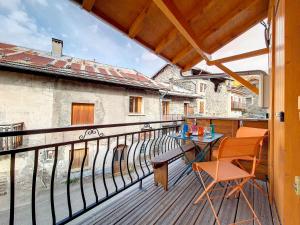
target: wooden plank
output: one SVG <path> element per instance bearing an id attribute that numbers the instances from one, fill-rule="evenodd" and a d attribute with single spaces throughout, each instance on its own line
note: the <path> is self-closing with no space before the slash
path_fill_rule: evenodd
<path id="1" fill-rule="evenodd" d="M 82 5 L 83 8 L 88 11 L 91 11 L 94 5 L 95 1 L 96 0 L 83 0 Z"/>
<path id="2" fill-rule="evenodd" d="M 234 72 L 227 68 L 227 67 L 220 63 L 215 63 L 215 67 L 216 66 L 230 76 L 236 80 L 244 86 L 254 93 L 258 95 L 259 93 L 259 92 L 258 88 L 251 84 L 251 83 L 244 79 L 240 76 Z"/>
<path id="3" fill-rule="evenodd" d="M 180 197 L 176 199 L 173 205 L 174 206 L 169 207 L 167 211 L 156 221 L 155 220 L 155 224 L 159 225 L 170 224 L 175 224 L 178 219 L 186 212 L 187 212 L 187 207 L 189 206 L 193 206 L 193 203 L 199 195 L 203 190 L 200 183 L 196 180 L 195 180 L 189 190 L 184 192 Z M 205 183 L 208 180 L 208 176 L 207 176 L 203 178 Z M 193 174 L 189 175 L 193 177 Z M 199 205 L 196 206 L 199 207 Z M 194 208 L 196 207 L 195 205 Z"/>
<path id="4" fill-rule="evenodd" d="M 160 53 L 167 45 L 169 43 L 173 40 L 174 40 L 177 34 L 178 34 L 177 29 L 172 29 L 159 43 L 155 48 L 155 53 Z"/>
<path id="5" fill-rule="evenodd" d="M 189 26 L 187 22 L 180 13 L 179 11 L 173 3 L 169 0 L 153 0 L 153 1 L 161 10 L 169 20 L 177 29 L 184 37 L 193 47 L 200 55 L 203 58 L 207 61 L 211 58 L 211 56 L 202 50 L 200 43 L 197 43 L 197 39 L 195 34 L 193 32 Z"/>
<path id="6" fill-rule="evenodd" d="M 269 49 L 267 48 L 262 48 L 264 49 L 260 49 L 244 53 L 231 56 L 214 60 L 207 62 L 208 65 L 215 65 L 215 63 L 224 63 L 239 60 L 247 58 L 249 58 L 261 55 L 267 54 L 269 53 Z"/>
<path id="7" fill-rule="evenodd" d="M 207 201 L 205 197 L 203 201 L 201 201 L 196 205 L 193 204 L 202 192 L 202 187 L 200 190 L 199 189 L 195 187 L 196 191 L 197 190 L 199 190 L 189 205 L 187 206 L 185 211 L 177 220 L 174 224 L 180 225 L 182 224 L 186 224 L 187 221 L 189 221 L 189 224 L 195 224 L 195 222 L 202 211 L 207 205 L 206 204 Z M 207 184 L 208 183 L 212 181 L 212 179 L 210 178 L 208 178 L 205 183 Z M 198 187 L 200 184 L 199 182 Z M 211 193 L 210 194 L 211 196 Z"/>
<path id="8" fill-rule="evenodd" d="M 269 203 L 268 196 L 259 191 L 257 188 L 254 188 L 254 208 L 257 215 L 260 220 L 261 224 L 268 225 L 273 225 L 273 222 L 271 208 Z M 257 181 L 259 185 L 261 185 L 266 193 L 268 193 L 267 190 L 266 183 L 264 182 Z M 258 225 L 257 221 L 255 221 L 254 225 Z"/>
<path id="9" fill-rule="evenodd" d="M 112 214 L 115 215 L 119 213 L 120 214 L 125 214 L 124 210 L 127 209 L 131 207 L 135 207 L 140 201 L 144 201 L 146 198 L 146 196 L 156 195 L 154 194 L 160 189 L 153 185 L 153 177 L 149 177 L 149 180 L 147 177 L 143 183 L 143 191 L 137 188 L 132 190 L 123 197 L 119 199 L 118 200 L 118 204 L 113 204 L 116 202 L 111 202 L 111 204 L 109 204 L 104 208 L 101 209 L 101 214 L 97 213 L 96 219 L 91 222 L 102 224 L 100 223 Z M 170 164 L 169 169 L 170 167 L 170 181 L 175 180 L 173 179 L 177 178 L 177 173 L 181 173 L 182 172 L 184 168 L 184 164 L 180 162 L 175 162 Z M 136 201 L 132 201 L 133 198 Z"/>
<path id="10" fill-rule="evenodd" d="M 139 206 L 131 215 L 124 217 L 124 219 L 118 222 L 121 224 L 153 224 L 155 220 L 157 220 L 164 212 L 169 207 L 173 205 L 175 200 L 191 187 L 194 182 L 195 182 L 195 178 L 189 176 L 185 176 L 181 181 L 177 183 L 175 187 L 171 190 L 169 192 L 165 192 L 159 195 L 153 195 L 149 201 L 143 201 L 145 202 Z"/>
<path id="11" fill-rule="evenodd" d="M 187 55 L 194 49 L 189 45 L 190 46 L 188 46 L 183 49 L 177 54 L 175 56 L 172 60 L 172 63 L 175 64 L 178 62 Z"/>
<path id="12" fill-rule="evenodd" d="M 238 202 L 238 198 L 236 198 L 233 196 L 229 197 L 231 198 L 224 198 L 218 214 L 218 216 L 222 224 L 230 224 L 234 223 L 235 215 L 236 209 L 237 211 Z M 232 186 L 231 188 L 227 188 L 227 190 L 225 196 L 232 190 Z M 230 211 L 232 213 L 227 213 Z"/>
<path id="13" fill-rule="evenodd" d="M 239 194 L 239 199 L 238 204 L 235 221 L 233 222 L 236 222 L 244 220 L 248 220 L 254 217 L 242 194 Z M 253 205 L 253 186 L 248 183 L 246 184 L 245 184 L 243 189 L 251 205 Z M 250 223 L 246 223 L 249 224 L 253 224 L 253 219 Z"/>
<path id="14" fill-rule="evenodd" d="M 200 224 L 211 225 L 215 223 L 215 218 L 213 214 L 212 210 L 208 201 L 206 201 L 206 203 L 203 210 L 202 210 L 197 219 L 195 222 L 195 224 Z M 212 202 L 215 210 L 217 214 L 218 214 L 221 205 L 226 192 L 226 188 L 222 188 L 218 183 L 214 188 L 210 195 L 211 198 L 215 198 Z M 205 195 L 204 200 L 206 197 Z"/>
<path id="15" fill-rule="evenodd" d="M 174 40 L 176 36 L 177 35 L 179 34 L 178 30 L 176 28 L 172 28 L 162 39 L 157 45 L 155 49 L 155 53 L 159 53 L 168 46 L 168 44 Z M 199 6 L 199 2 L 196 2 L 196 5 L 186 14 L 185 19 L 188 21 L 186 22 L 190 22 L 191 18 L 192 19 L 198 18 L 196 17 L 202 14 L 208 4 L 211 0 L 202 0 Z"/>
<path id="16" fill-rule="evenodd" d="M 129 28 L 128 35 L 130 38 L 134 38 L 141 30 L 143 26 L 143 22 L 148 12 L 151 5 L 152 1 L 147 1 L 146 6 L 144 8 L 136 18 Z"/>

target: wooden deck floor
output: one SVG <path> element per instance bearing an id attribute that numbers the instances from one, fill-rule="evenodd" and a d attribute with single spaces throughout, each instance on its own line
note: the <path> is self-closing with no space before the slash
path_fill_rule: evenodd
<path id="1" fill-rule="evenodd" d="M 138 224 L 142 225 L 155 224 L 162 224 L 166 225 L 173 224 L 204 224 L 202 225 L 216 224 L 211 210 L 205 198 L 197 205 L 193 205 L 194 201 L 201 192 L 200 183 L 192 173 L 184 178 L 173 187 L 172 184 L 178 174 L 182 171 L 183 164 L 180 160 L 170 165 L 169 172 L 170 176 L 169 179 L 170 189 L 166 192 L 160 187 L 153 186 L 153 175 L 146 180 L 143 185 L 144 190 L 135 189 L 121 195 L 123 196 L 112 201 L 93 216 L 86 224 L 95 224 L 99 225 L 108 224 Z M 247 206 L 242 196 L 225 199 L 224 194 L 229 190 L 225 188 L 221 189 L 217 185 L 211 195 L 220 197 L 213 200 L 214 205 L 222 224 L 230 224 L 242 220 L 246 220 L 252 217 L 250 209 Z M 251 185 L 247 185 L 245 189 L 249 198 L 254 206 L 256 212 L 260 219 L 262 224 L 267 225 L 279 224 L 275 207 L 269 204 L 268 198 Z M 267 186 L 265 182 L 261 183 L 267 193 Z M 253 220 L 242 224 L 257 224 Z M 210 181 L 207 178 L 206 182 Z"/>

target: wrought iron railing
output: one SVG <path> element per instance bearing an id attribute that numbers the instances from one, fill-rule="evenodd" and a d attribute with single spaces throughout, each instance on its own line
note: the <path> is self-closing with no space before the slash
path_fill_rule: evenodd
<path id="1" fill-rule="evenodd" d="M 11 136 L 9 137 L 0 137 L 0 151 L 2 150 L 6 150 L 14 148 L 16 148 L 22 145 L 23 141 L 23 140 L 22 136 Z M 5 124 L 0 124 L 0 132 L 17 131 L 22 131 L 24 127 L 24 123 L 22 121 L 21 123 Z"/>
<path id="2" fill-rule="evenodd" d="M 234 110 L 245 110 L 246 108 L 246 104 L 242 102 L 232 101 L 231 104 L 231 109 Z"/>
<path id="3" fill-rule="evenodd" d="M 0 137 L 7 137 L 24 135 L 28 138 L 35 135 L 47 135 L 47 143 L 23 147 L 0 152 L 0 159 L 1 169 L 7 172 L 7 196 L 0 196 L 0 202 L 4 203 L 0 209 L 0 221 L 11 224 L 64 224 L 78 217 L 135 184 L 140 183 L 141 188 L 143 179 L 152 174 L 151 158 L 176 147 L 176 142 L 168 135 L 177 131 L 182 120 L 162 121 L 86 126 L 17 131 L 0 132 Z M 121 128 L 124 133 L 118 133 Z M 129 128 L 131 132 L 124 132 Z M 64 141 L 57 141 L 60 137 Z M 66 135 L 71 131 L 72 135 Z M 164 124 L 170 126 L 160 126 Z M 113 127 L 115 131 L 110 131 Z M 112 133 L 117 130 L 117 134 Z"/>
<path id="4" fill-rule="evenodd" d="M 163 116 L 162 114 L 162 118 L 164 121 L 175 120 L 180 120 L 184 118 L 184 114 L 164 114 Z"/>

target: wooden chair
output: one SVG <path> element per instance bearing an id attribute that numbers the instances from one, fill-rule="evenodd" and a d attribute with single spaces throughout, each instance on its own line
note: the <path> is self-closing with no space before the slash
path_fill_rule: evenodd
<path id="1" fill-rule="evenodd" d="M 236 185 L 233 188 L 226 196 L 227 198 L 238 191 L 240 191 L 246 201 L 254 216 L 254 219 L 256 219 L 258 224 L 261 224 L 255 212 L 243 190 L 243 185 L 247 183 L 249 180 L 255 176 L 256 158 L 259 148 L 260 143 L 264 137 L 247 137 L 231 138 L 227 137 L 222 140 L 219 147 L 217 159 L 216 161 L 205 162 L 201 162 L 193 163 L 193 170 L 198 174 L 201 183 L 204 189 L 203 193 L 199 197 L 193 204 L 197 204 L 204 196 L 206 196 L 211 207 L 215 218 L 218 225 L 220 225 L 220 222 L 209 195 L 210 192 L 216 183 L 234 181 Z M 230 159 L 236 157 L 241 157 L 239 158 L 247 157 L 253 161 L 252 168 L 250 173 L 231 163 Z M 204 171 L 214 180 L 206 187 L 201 174 L 201 171 Z"/>
<path id="2" fill-rule="evenodd" d="M 263 137 L 267 135 L 268 131 L 267 129 L 258 128 L 248 127 L 241 127 L 237 130 L 236 137 Z M 243 169 L 246 170 L 242 164 L 241 165 L 240 160 L 251 161 L 252 159 L 253 158 L 249 157 L 245 156 L 247 157 L 235 157 L 228 159 L 229 161 L 233 162 Z M 263 149 L 263 138 L 260 143 L 259 151 L 258 152 L 256 165 L 255 169 L 256 171 L 257 166 L 261 163 L 262 159 Z M 256 182 L 255 177 L 254 177 L 251 184 L 252 184 L 257 188 L 259 189 L 261 193 L 266 194 L 268 194 L 264 191 L 263 187 Z M 218 150 L 214 150 L 212 154 L 212 158 L 215 159 L 216 159 L 218 154 Z"/>

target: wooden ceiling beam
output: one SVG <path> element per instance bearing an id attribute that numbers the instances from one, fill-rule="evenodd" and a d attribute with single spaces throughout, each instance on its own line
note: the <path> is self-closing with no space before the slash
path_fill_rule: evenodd
<path id="1" fill-rule="evenodd" d="M 207 62 L 208 65 L 215 65 L 217 63 L 224 63 L 239 60 L 247 58 L 249 58 L 269 53 L 269 49 L 268 48 L 264 48 L 262 49 L 256 50 L 240 54 L 227 57 L 214 60 Z"/>
<path id="2" fill-rule="evenodd" d="M 209 61 L 211 57 L 210 55 L 203 51 L 200 44 L 195 40 L 197 40 L 196 36 L 189 26 L 187 22 L 176 7 L 172 2 L 171 0 L 153 0 L 153 1 L 169 20 L 177 29 L 181 34 L 192 46 L 201 56 L 203 58 L 207 61 Z"/>
<path id="3" fill-rule="evenodd" d="M 193 60 L 184 68 L 185 70 L 198 62 L 201 58 L 205 59 L 206 63 L 210 61 L 211 56 L 204 51 L 201 49 L 203 49 L 196 36 L 189 26 L 189 24 L 185 20 L 171 0 L 153 0 L 153 1 L 157 6 L 165 15 L 169 20 L 177 29 L 181 34 L 190 44 L 201 57 L 197 59 L 197 57 Z M 215 63 L 214 65 L 216 66 L 227 74 L 232 77 L 251 91 L 258 95 L 259 91 L 259 90 L 249 82 L 241 77 L 237 74 L 232 71 L 222 64 L 220 63 Z"/>
<path id="4" fill-rule="evenodd" d="M 220 63 L 215 63 L 215 67 L 216 66 L 230 76 L 247 88 L 254 93 L 258 95 L 259 93 L 259 92 L 258 88 L 253 85 L 248 81 L 244 79 L 240 76 L 222 64 Z"/>
<path id="5" fill-rule="evenodd" d="M 141 30 L 143 26 L 143 22 L 146 16 L 151 5 L 152 1 L 147 1 L 147 3 L 145 7 L 143 9 L 135 19 L 131 25 L 128 32 L 128 36 L 131 38 L 134 38 Z"/>
<path id="6" fill-rule="evenodd" d="M 95 1 L 96 0 L 83 0 L 82 4 L 82 8 L 83 8 L 88 11 L 91 11 L 94 5 Z"/>
<path id="7" fill-rule="evenodd" d="M 190 50 L 194 50 L 193 49 L 190 45 L 188 46 L 183 49 L 177 54 L 175 56 L 172 60 L 172 63 L 175 64 L 178 62 L 187 55 L 192 51 Z"/>
<path id="8" fill-rule="evenodd" d="M 172 42 L 175 38 L 178 33 L 178 29 L 174 28 L 170 30 L 172 31 L 167 32 L 169 33 L 163 37 L 165 38 L 162 38 L 156 47 L 155 50 L 156 53 L 160 53 L 163 49 L 167 47 L 168 44 Z M 205 7 L 211 0 L 202 0 L 201 3 L 200 7 L 197 1 L 197 5 L 195 5 L 190 12 L 187 13 L 186 18 L 187 22 L 189 22 L 192 20 L 190 19 L 194 19 L 203 12 Z"/>

